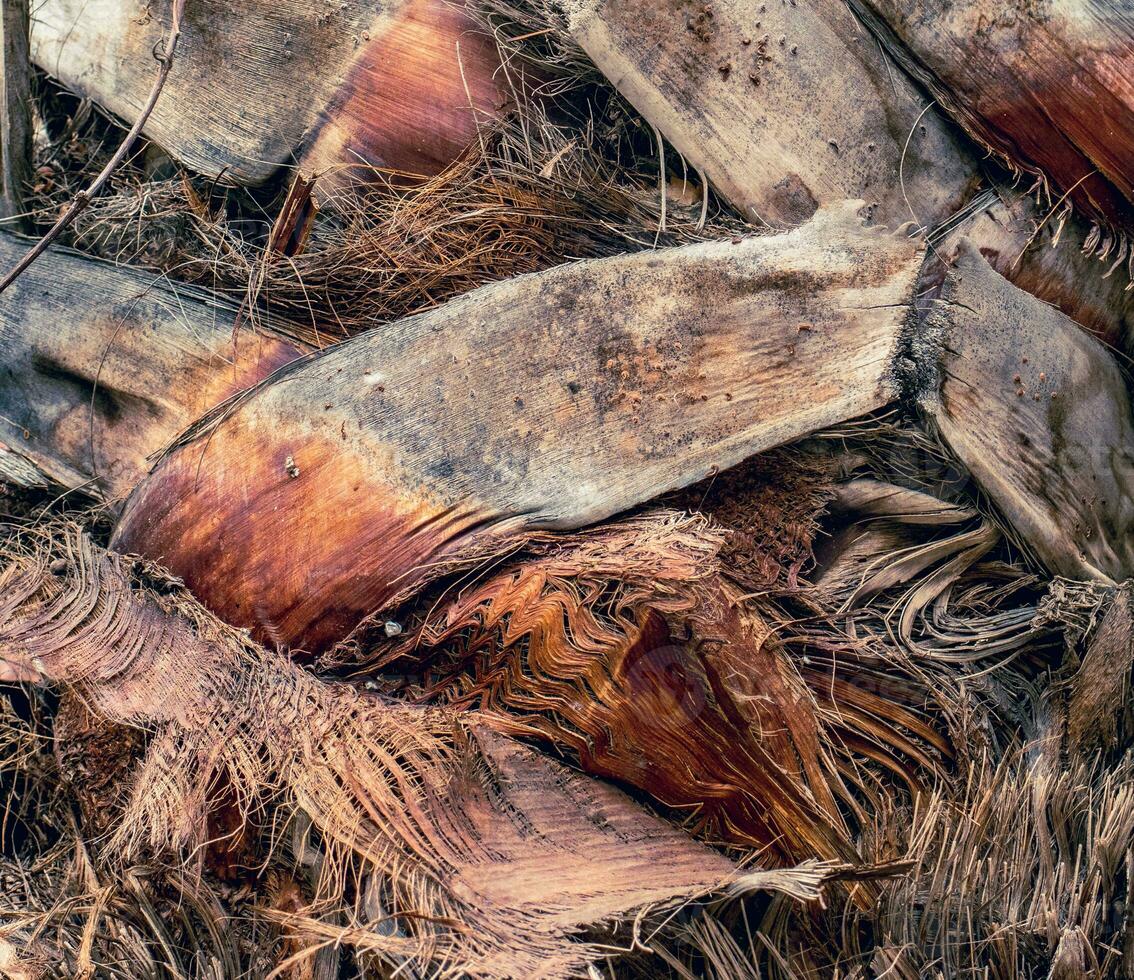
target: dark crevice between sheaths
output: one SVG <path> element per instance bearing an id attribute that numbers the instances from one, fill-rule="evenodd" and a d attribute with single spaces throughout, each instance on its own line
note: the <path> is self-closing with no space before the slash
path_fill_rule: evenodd
<path id="1" fill-rule="evenodd" d="M 901 332 L 891 367 L 891 382 L 898 393 L 898 399 L 904 408 L 912 412 L 940 390 L 940 364 L 947 313 L 954 291 L 953 276 L 941 258 L 931 248 L 926 255 L 914 289 L 914 297 Z"/>

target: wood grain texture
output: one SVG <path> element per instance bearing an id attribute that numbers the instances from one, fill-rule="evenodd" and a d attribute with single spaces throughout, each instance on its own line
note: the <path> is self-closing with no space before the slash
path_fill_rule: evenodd
<path id="1" fill-rule="evenodd" d="M 811 0 L 805 3 L 681 0 L 568 0 L 571 32 L 594 62 L 629 101 L 750 220 L 780 228 L 798 225 L 824 203 L 860 197 L 873 206 L 878 220 L 891 225 L 913 219 L 932 226 L 962 202 L 976 171 L 941 119 L 927 105 L 901 73 L 886 62 L 875 40 L 859 25 L 841 0 Z"/>
<path id="2" fill-rule="evenodd" d="M 448 163 L 476 136 L 477 112 L 492 113 L 500 102 L 493 74 L 500 64 L 495 51 L 483 38 L 469 38 L 472 23 L 442 0 L 347 0 L 333 5 L 311 0 L 196 0 L 187 7 L 176 63 L 144 132 L 193 170 L 250 184 L 262 183 L 281 165 L 293 162 L 312 139 L 319 167 L 364 161 L 404 170 L 433 172 Z M 42 69 L 131 122 L 145 103 L 156 68 L 151 52 L 168 27 L 170 0 L 45 0 L 36 7 L 32 28 L 33 56 Z M 458 43 L 465 80 L 458 66 Z"/>
<path id="3" fill-rule="evenodd" d="M 1045 176 L 1054 186 L 1053 199 L 1065 194 L 1092 217 L 1129 231 L 1134 230 L 1134 5 L 1128 0 L 1039 0 L 1007 4 L 994 0 L 944 0 L 930 4 L 913 0 L 852 0 L 851 5 L 868 21 L 903 67 L 926 84 L 942 105 L 973 135 L 1016 168 Z"/>
<path id="4" fill-rule="evenodd" d="M 302 353 L 290 342 L 268 336 L 243 336 L 234 351 L 232 333 L 235 309 L 206 300 L 204 294 L 188 287 L 173 289 L 153 274 L 122 269 L 61 250 L 50 250 L 21 276 L 0 301 L 0 445 L 14 468 L 22 459 L 65 487 L 80 487 L 114 501 L 123 497 L 149 468 L 148 457 L 166 446 L 181 430 L 208 409 Z M 11 265 L 27 246 L 11 236 L 0 235 L 0 265 Z"/>
<path id="5" fill-rule="evenodd" d="M 1134 719 L 1134 708 L 1131 704 L 1131 668 L 1134 663 L 1134 616 L 1132 612 L 1134 582 L 1128 581 L 1116 589 L 1105 605 L 1105 611 L 1089 642 L 1075 675 L 1070 682 L 1066 711 L 1066 738 L 1071 751 L 1089 758 L 1093 751 L 1111 752 L 1122 745 Z"/>
<path id="6" fill-rule="evenodd" d="M 116 546 L 164 561 L 218 614 L 280 645 L 318 649 L 336 640 L 424 573 L 425 566 L 476 542 L 498 542 L 527 528 L 579 528 L 822 427 L 876 409 L 891 400 L 890 363 L 910 307 L 920 248 L 904 236 L 862 227 L 853 204 L 822 212 L 804 227 L 787 234 L 582 262 L 488 286 L 428 313 L 367 333 L 290 367 L 167 457 L 130 499 L 116 535 Z"/>
<path id="7" fill-rule="evenodd" d="M 940 379 L 921 401 L 945 440 L 1037 557 L 1054 573 L 1077 578 L 1120 581 L 1134 575 L 1134 419 L 1125 380 L 1110 352 L 1061 313 L 1010 284 L 991 269 L 973 245 L 964 245 L 946 283 L 942 309 L 932 319 L 939 327 Z"/>
<path id="8" fill-rule="evenodd" d="M 4 0 L 0 13 L 0 166 L 0 189 L 0 218 L 12 220 L 19 226 L 25 223 L 19 218 L 25 213 L 24 186 L 32 173 L 31 66 L 29 52 L 29 0 Z"/>
<path id="9" fill-rule="evenodd" d="M 306 172 L 325 175 L 318 184 L 324 194 L 345 178 L 365 175 L 365 167 L 385 167 L 415 174 L 437 174 L 476 141 L 479 128 L 490 128 L 509 101 L 494 40 L 476 26 L 458 6 L 440 0 L 408 0 L 361 49 L 329 103 L 320 113 L 299 165 Z"/>
<path id="10" fill-rule="evenodd" d="M 28 488 L 49 487 L 53 482 L 39 467 L 13 445 L 0 441 L 0 483 L 8 483 L 18 487 Z"/>
<path id="11" fill-rule="evenodd" d="M 985 207 L 949 235 L 935 242 L 934 253 L 948 262 L 964 237 L 972 241 L 992 267 L 1015 285 L 1065 313 L 1108 346 L 1134 353 L 1134 290 L 1127 290 L 1128 277 L 1106 263 L 1083 249 L 1091 233 L 1089 224 L 1074 213 L 1061 220 L 1019 188 L 1000 187 Z"/>

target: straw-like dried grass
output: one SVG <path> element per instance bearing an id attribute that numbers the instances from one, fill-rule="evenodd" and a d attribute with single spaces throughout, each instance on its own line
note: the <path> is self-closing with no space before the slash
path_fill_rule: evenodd
<path id="1" fill-rule="evenodd" d="M 317 345 L 426 309 L 481 285 L 568 261 L 738 234 L 742 223 L 712 200 L 694 173 L 668 170 L 665 209 L 659 191 L 656 157 L 635 155 L 635 143 L 642 149 L 641 124 L 617 98 L 592 102 L 583 120 L 521 93 L 524 110 L 484 134 L 467 155 L 436 177 L 428 179 L 375 170 L 364 181 L 354 167 L 352 185 L 337 180 L 330 195 L 324 197 L 303 251 L 287 256 L 268 249 L 272 228 L 284 207 L 286 187 L 256 191 L 226 187 L 185 174 L 154 147 L 140 150 L 72 226 L 62 241 L 87 253 L 164 273 L 173 279 L 200 284 L 245 304 L 245 323 L 265 322 Z M 50 223 L 81 181 L 113 147 L 113 127 L 89 106 L 47 91 L 40 105 L 64 117 L 59 134 L 40 145 L 40 176 L 32 199 L 35 222 Z"/>

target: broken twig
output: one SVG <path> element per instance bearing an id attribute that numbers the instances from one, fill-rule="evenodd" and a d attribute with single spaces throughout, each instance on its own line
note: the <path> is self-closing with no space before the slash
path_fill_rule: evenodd
<path id="1" fill-rule="evenodd" d="M 70 205 L 50 229 L 0 282 L 0 293 L 7 289 L 77 217 L 90 203 L 93 197 L 100 191 L 129 152 L 157 103 L 172 66 L 175 52 L 179 39 L 185 0 L 173 0 L 171 32 L 162 52 L 154 51 L 155 58 L 159 63 L 159 72 L 146 103 L 118 149 L 88 188 L 77 193 Z"/>

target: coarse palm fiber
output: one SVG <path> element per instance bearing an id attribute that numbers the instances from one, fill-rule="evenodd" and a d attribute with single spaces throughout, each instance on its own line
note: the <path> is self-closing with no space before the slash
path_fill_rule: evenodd
<path id="1" fill-rule="evenodd" d="M 852 830 L 879 776 L 864 769 L 874 765 L 914 794 L 932 784 L 953 754 L 957 705 L 965 701 L 954 678 L 913 663 L 904 651 L 922 637 L 924 611 L 1000 538 L 971 508 L 946 504 L 927 494 L 865 480 L 878 490 L 862 520 L 872 527 L 912 520 L 931 540 L 907 536 L 899 548 L 870 555 L 854 570 L 849 591 L 871 596 L 913 581 L 893 643 L 885 620 L 878 631 L 863 611 L 864 631 L 839 623 L 841 595 L 802 588 L 801 569 L 811 566 L 820 517 L 849 484 L 836 482 L 834 457 L 780 450 L 673 499 L 692 510 L 654 509 L 575 534 L 535 535 L 483 572 L 468 572 L 413 605 L 402 635 L 391 642 L 363 638 L 354 652 L 369 677 L 377 667 L 421 675 L 421 697 L 487 713 L 496 728 L 571 751 L 585 770 L 634 786 L 689 817 L 690 825 L 709 839 L 762 849 L 788 862 L 811 856 L 856 861 Z M 955 638 L 937 630 L 943 657 L 962 645 L 974 661 L 1017 646 L 1040 633 L 1029 628 L 1035 610 L 1012 608 L 999 620 L 974 622 L 962 591 L 951 624 Z M 987 591 L 989 577 L 982 569 L 972 587 Z M 907 516 L 911 498 L 922 508 Z"/>
<path id="2" fill-rule="evenodd" d="M 570 938 L 585 927 L 635 916 L 718 889 L 776 888 L 804 899 L 815 898 L 825 870 L 813 864 L 795 870 L 741 873 L 731 862 L 642 811 L 613 788 L 579 777 L 489 730 L 475 716 L 398 704 L 320 681 L 282 656 L 266 652 L 211 617 L 176 583 L 150 566 L 100 550 L 77 526 L 49 525 L 7 538 L 0 580 L 0 660 L 22 665 L 80 692 L 96 713 L 115 722 L 145 727 L 152 735 L 147 754 L 134 775 L 129 801 L 108 846 L 124 858 L 203 844 L 212 788 L 222 775 L 246 820 L 280 807 L 308 815 L 327 849 L 312 903 L 287 917 L 287 926 L 310 941 L 345 941 L 409 972 L 475 973 L 482 976 L 572 976 L 584 971 L 596 948 Z M 345 901 L 370 875 L 374 882 L 365 900 Z M 328 902 L 343 918 L 328 922 Z"/>

